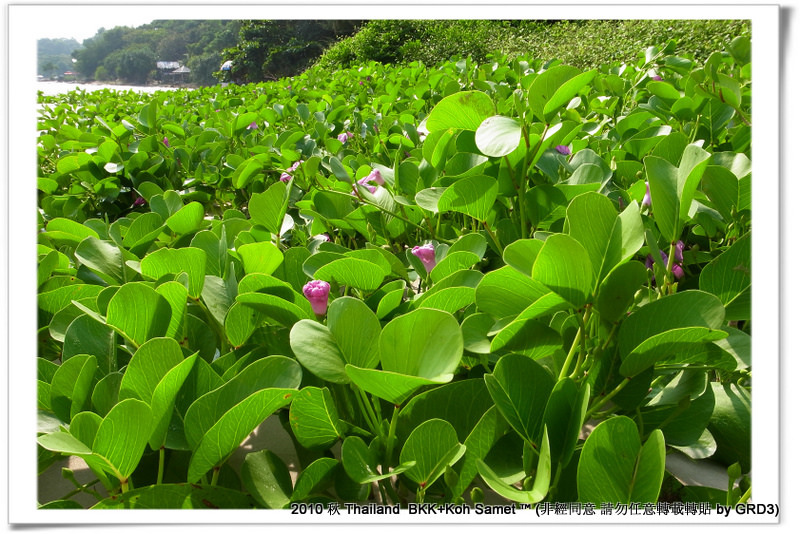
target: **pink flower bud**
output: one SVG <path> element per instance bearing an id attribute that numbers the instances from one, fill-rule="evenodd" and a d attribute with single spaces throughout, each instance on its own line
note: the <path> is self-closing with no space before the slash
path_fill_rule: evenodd
<path id="1" fill-rule="evenodd" d="M 412 250 L 412 254 L 419 258 L 428 273 L 436 266 L 435 249 L 432 244 L 426 244 L 422 246 L 415 246 Z"/>
<path id="2" fill-rule="evenodd" d="M 646 192 L 643 198 L 642 203 L 642 207 L 650 206 L 651 204 L 651 198 L 649 184 L 650 183 L 646 182 Z"/>
<path id="3" fill-rule="evenodd" d="M 653 81 L 663 81 L 663 79 L 662 77 L 658 75 L 655 75 L 651 77 L 652 82 Z"/>
<path id="4" fill-rule="evenodd" d="M 162 140 L 166 147 L 170 147 L 170 144 L 168 138 L 165 136 Z"/>
<path id="5" fill-rule="evenodd" d="M 292 172 L 296 170 L 304 161 L 305 160 L 299 160 L 292 164 L 292 165 L 288 170 L 287 168 L 287 172 Z"/>
<path id="6" fill-rule="evenodd" d="M 304 285 L 303 289 L 303 293 L 310 303 L 315 314 L 319 316 L 325 315 L 328 305 L 328 298 L 330 290 L 330 284 L 327 282 L 319 280 L 313 280 Z"/>
<path id="7" fill-rule="evenodd" d="M 562 145 L 556 145 L 555 148 L 560 154 L 565 155 L 567 156 L 571 154 L 571 152 L 568 146 Z"/>
<path id="8" fill-rule="evenodd" d="M 676 243 L 675 248 L 675 252 L 674 259 L 676 263 L 682 263 L 683 261 L 683 251 L 685 247 L 685 244 L 681 241 L 680 240 Z"/>
<path id="9" fill-rule="evenodd" d="M 248 125 L 247 129 L 257 129 L 258 127 L 257 122 L 253 121 L 250 125 Z"/>
<path id="10" fill-rule="evenodd" d="M 293 177 L 289 174 L 285 172 L 283 172 L 280 177 L 280 181 L 288 183 L 291 179 Z"/>

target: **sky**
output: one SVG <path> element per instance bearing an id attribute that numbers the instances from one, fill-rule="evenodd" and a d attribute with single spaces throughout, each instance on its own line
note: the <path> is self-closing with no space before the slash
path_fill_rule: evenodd
<path id="1" fill-rule="evenodd" d="M 110 29 L 117 26 L 137 27 L 152 22 L 154 18 L 151 13 L 138 13 L 118 8 L 115 10 L 105 10 L 94 15 L 84 16 L 70 16 L 67 12 L 67 18 L 56 16 L 44 16 L 38 19 L 36 27 L 37 38 L 72 38 L 81 43 L 85 40 L 94 37 L 100 28 Z"/>

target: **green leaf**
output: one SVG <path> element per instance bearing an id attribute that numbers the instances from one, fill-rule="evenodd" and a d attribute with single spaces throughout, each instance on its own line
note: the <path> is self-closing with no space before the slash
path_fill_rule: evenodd
<path id="1" fill-rule="evenodd" d="M 751 269 L 751 234 L 749 233 L 739 239 L 725 251 L 705 266 L 701 272 L 699 284 L 701 289 L 717 296 L 727 308 L 736 300 L 744 295 L 750 290 L 752 282 Z"/>
<path id="2" fill-rule="evenodd" d="M 291 327 L 297 322 L 304 319 L 309 319 L 314 316 L 306 299 L 305 305 L 297 299 L 294 303 L 277 296 L 269 294 L 253 292 L 247 292 L 241 293 L 236 297 L 236 302 L 253 309 L 257 311 L 260 317 L 265 318 L 270 318 L 287 327 Z"/>
<path id="3" fill-rule="evenodd" d="M 186 411 L 184 422 L 187 440 L 192 447 L 197 449 L 203 440 L 208 441 L 207 433 L 230 412 L 236 409 L 239 415 L 242 409 L 238 407 L 248 398 L 250 405 L 257 399 L 254 394 L 266 391 L 273 394 L 260 396 L 266 407 L 277 404 L 259 420 L 255 422 L 247 433 L 276 409 L 290 402 L 292 390 L 299 386 L 302 373 L 300 366 L 292 359 L 281 356 L 272 356 L 256 360 L 223 385 L 197 398 Z M 218 459 L 197 475 L 197 479 L 215 464 Z M 247 434 L 233 445 L 238 446 Z M 254 413 L 260 414 L 263 410 L 259 407 Z"/>
<path id="4" fill-rule="evenodd" d="M 56 371 L 50 385 L 50 406 L 53 412 L 64 422 L 68 422 L 78 413 L 84 410 L 88 403 L 92 388 L 92 383 L 97 367 L 96 358 L 91 355 L 76 355 L 62 363 Z"/>
<path id="5" fill-rule="evenodd" d="M 298 475 L 291 498 L 291 502 L 298 502 L 307 499 L 313 492 L 321 490 L 327 484 L 332 480 L 336 467 L 340 465 L 336 459 L 325 457 L 321 457 L 314 461 L 303 469 Z"/>
<path id="6" fill-rule="evenodd" d="M 579 242 L 588 253 L 597 281 L 602 282 L 610 271 L 621 263 L 631 258 L 641 247 L 644 241 L 644 230 L 639 213 L 639 206 L 633 201 L 622 213 L 618 213 L 610 199 L 600 194 L 590 192 L 575 197 L 570 203 L 566 210 L 570 236 Z"/>
<path id="7" fill-rule="evenodd" d="M 93 236 L 89 236 L 82 241 L 75 250 L 75 256 L 81 263 L 96 272 L 110 278 L 113 282 L 120 283 L 126 280 L 123 253 L 115 244 L 106 241 L 102 241 Z"/>
<path id="8" fill-rule="evenodd" d="M 114 406 L 99 426 L 92 448 L 93 452 L 105 459 L 112 468 L 112 473 L 122 481 L 128 479 L 138 465 L 148 440 L 152 426 L 152 414 L 149 406 L 144 402 L 134 399 L 125 399 Z"/>
<path id="9" fill-rule="evenodd" d="M 273 273 L 283 261 L 283 254 L 280 249 L 270 242 L 265 241 L 241 245 L 236 250 L 241 257 L 246 274 L 257 273 L 261 273 L 269 275 Z"/>
<path id="10" fill-rule="evenodd" d="M 106 374 L 116 369 L 116 357 L 115 334 L 112 329 L 87 315 L 81 315 L 73 320 L 66 330 L 62 352 L 62 360 L 66 361 L 78 354 L 91 354 L 97 358 L 97 364 L 101 373 Z"/>
<path id="11" fill-rule="evenodd" d="M 726 466 L 739 461 L 744 472 L 749 472 L 751 468 L 752 411 L 750 394 L 748 390 L 737 384 L 724 384 L 713 381 L 710 385 L 714 392 L 715 400 L 713 413 L 708 425 L 708 429 L 713 436 L 717 444 L 717 451 L 715 457 L 719 458 Z"/>
<path id="12" fill-rule="evenodd" d="M 143 283 L 127 283 L 121 287 L 112 298 L 108 306 L 107 324 L 113 327 L 138 346 L 140 346 L 149 339 L 164 336 L 170 323 L 171 309 L 168 301 L 147 285 Z"/>
<path id="13" fill-rule="evenodd" d="M 333 301 L 328 310 L 327 326 L 333 336 L 345 362 L 362 368 L 372 368 L 376 366 L 379 360 L 378 344 L 381 333 L 380 322 L 376 316 L 363 301 L 350 297 L 342 297 Z"/>
<path id="14" fill-rule="evenodd" d="M 655 503 L 659 495 L 665 467 L 665 446 L 663 433 L 655 429 L 642 447 L 636 423 L 627 417 L 619 416 L 602 422 L 591 433 L 585 443 L 579 460 L 577 478 L 579 498 L 581 502 L 592 502 L 598 505 L 605 502 L 632 503 Z"/>
<path id="15" fill-rule="evenodd" d="M 516 502 L 534 504 L 543 500 L 548 493 L 551 477 L 551 462 L 548 432 L 546 426 L 543 433 L 541 450 L 537 467 L 533 487 L 530 491 L 520 490 L 512 486 L 508 486 L 490 467 L 481 460 L 477 461 L 478 472 L 489 487 L 499 495 L 505 498 Z"/>
<path id="16" fill-rule="evenodd" d="M 623 358 L 619 371 L 623 376 L 633 376 L 643 371 L 660 360 L 686 350 L 690 350 L 708 342 L 724 339 L 727 335 L 726 331 L 711 329 L 704 327 L 684 327 L 669 330 L 650 337 L 635 348 Z"/>
<path id="17" fill-rule="evenodd" d="M 633 303 L 635 295 L 646 283 L 648 278 L 647 271 L 643 264 L 637 261 L 631 261 L 619 265 L 608 274 L 600 285 L 594 305 L 600 316 L 612 323 L 620 320 L 628 310 Z"/>
<path id="18" fill-rule="evenodd" d="M 92 506 L 92 510 L 101 509 L 143 509 L 147 510 L 186 509 L 212 510 L 221 509 L 249 509 L 254 508 L 255 504 L 250 496 L 244 493 L 219 486 L 203 486 L 195 484 L 161 484 L 134 489 L 122 494 L 107 498 Z"/>
<path id="19" fill-rule="evenodd" d="M 257 391 L 223 413 L 210 429 L 206 431 L 199 442 L 195 447 L 189 466 L 187 480 L 196 481 L 212 468 L 220 466 L 239 446 L 246 437 L 271 414 L 278 409 L 289 404 L 296 391 L 292 389 L 278 388 L 270 388 Z M 189 411 L 185 423 L 185 428 L 189 430 Z M 275 355 L 270 358 L 281 358 Z"/>
<path id="20" fill-rule="evenodd" d="M 453 495 L 461 495 L 474 480 L 479 471 L 478 462 L 483 460 L 495 444 L 507 431 L 508 425 L 496 407 L 492 405 L 482 416 L 464 442 L 466 449 L 463 463 L 459 472 L 458 482 L 452 487 Z"/>
<path id="21" fill-rule="evenodd" d="M 457 251 L 455 252 L 449 252 L 448 255 L 433 268 L 430 274 L 432 282 L 436 283 L 448 276 L 460 270 L 471 268 L 474 265 L 480 261 L 480 257 L 472 252 L 466 251 Z"/>
<path id="22" fill-rule="evenodd" d="M 319 268 L 313 275 L 317 279 L 353 287 L 367 291 L 372 291 L 378 288 L 387 274 L 382 267 L 365 260 L 349 257 L 337 259 Z"/>
<path id="23" fill-rule="evenodd" d="M 550 450 L 554 470 L 559 464 L 565 469 L 573 457 L 589 403 L 590 391 L 589 384 L 585 383 L 579 388 L 573 379 L 566 377 L 556 383 L 547 402 L 544 415 L 544 423 L 548 429 Z"/>
<path id="24" fill-rule="evenodd" d="M 534 239 L 520 239 L 508 245 L 503 251 L 503 259 L 506 264 L 516 269 L 528 277 L 532 271 L 535 259 L 544 244 L 544 240 Z"/>
<path id="25" fill-rule="evenodd" d="M 475 301 L 479 309 L 498 319 L 518 315 L 533 302 L 551 292 L 547 287 L 540 282 L 534 280 L 509 265 L 489 272 L 482 278 L 475 291 Z"/>
<path id="26" fill-rule="evenodd" d="M 252 221 L 256 224 L 262 225 L 274 234 L 278 234 L 280 230 L 289 200 L 288 190 L 285 183 L 281 182 L 276 182 L 262 193 L 257 193 L 253 194 L 248 204 L 248 208 Z"/>
<path id="27" fill-rule="evenodd" d="M 480 91 L 463 91 L 447 96 L 439 101 L 429 115 L 426 122 L 427 129 L 431 132 L 453 128 L 476 131 L 485 119 L 495 114 L 495 107 L 490 96 Z"/>
<path id="28" fill-rule="evenodd" d="M 566 94 L 573 84 L 567 87 L 556 97 L 561 88 L 571 80 L 581 75 L 581 71 L 577 68 L 565 65 L 556 65 L 548 68 L 543 72 L 535 77 L 530 87 L 528 97 L 528 107 L 541 122 L 549 122 L 548 117 L 559 107 L 570 100 L 575 94 L 570 95 L 564 100 Z M 576 88 L 577 92 L 585 83 Z"/>
<path id="29" fill-rule="evenodd" d="M 290 334 L 290 341 L 291 347 L 298 361 L 315 376 L 327 381 L 337 383 L 348 383 L 349 379 L 345 371 L 345 360 L 334 336 L 327 327 L 313 320 L 305 319 L 296 323 L 292 328 Z"/>
<path id="30" fill-rule="evenodd" d="M 156 292 L 165 298 L 169 304 L 171 309 L 171 313 L 170 322 L 164 337 L 171 337 L 177 339 L 184 340 L 184 335 L 185 327 L 184 323 L 186 318 L 188 290 L 185 285 L 177 281 L 169 281 L 159 285 L 156 289 Z"/>
<path id="31" fill-rule="evenodd" d="M 257 328 L 263 324 L 266 319 L 259 311 L 244 304 L 236 302 L 229 309 L 225 319 L 225 333 L 232 346 L 236 348 L 243 346 Z"/>
<path id="32" fill-rule="evenodd" d="M 590 256 L 582 245 L 576 239 L 564 234 L 554 234 L 547 238 L 534 263 L 532 273 L 532 278 L 548 287 L 576 308 L 583 306 L 589 300 L 595 281 L 595 276 Z"/>
<path id="33" fill-rule="evenodd" d="M 309 387 L 304 388 L 295 395 L 290 408 L 289 419 L 294 436 L 303 447 L 310 450 L 327 449 L 343 435 L 336 406 L 328 388 Z"/>
<path id="34" fill-rule="evenodd" d="M 397 435 L 400 442 L 404 441 L 413 429 L 429 419 L 438 418 L 448 421 L 456 431 L 459 441 L 465 440 L 478 422 L 480 417 L 494 404 L 482 379 L 467 379 L 453 382 L 425 391 L 413 397 L 402 409 L 397 416 Z"/>
<path id="35" fill-rule="evenodd" d="M 177 235 L 182 235 L 191 233 L 201 228 L 204 223 L 204 209 L 202 204 L 198 202 L 191 202 L 184 206 L 177 212 L 169 217 L 166 221 L 166 225 Z"/>
<path id="36" fill-rule="evenodd" d="M 537 359 L 549 356 L 561 347 L 562 343 L 561 334 L 546 325 L 539 322 L 535 319 L 522 318 L 513 321 L 504 327 L 496 334 L 491 343 L 491 353 L 497 353 L 504 351 L 523 354 L 532 359 Z M 563 302 L 560 298 L 558 302 Z"/>
<path id="37" fill-rule="evenodd" d="M 156 386 L 151 397 L 150 403 L 153 416 L 153 429 L 149 438 L 149 443 L 152 449 L 156 450 L 165 445 L 169 424 L 173 413 L 176 399 L 183 385 L 193 368 L 198 357 L 195 353 L 168 371 Z"/>
<path id="38" fill-rule="evenodd" d="M 167 274 L 177 275 L 185 272 L 188 276 L 188 285 L 189 295 L 196 299 L 201 296 L 205 275 L 206 255 L 203 250 L 192 247 L 176 249 L 163 248 L 147 255 L 141 262 L 141 269 L 143 276 L 156 280 Z"/>
<path id="39" fill-rule="evenodd" d="M 359 484 L 367 484 L 397 475 L 406 471 L 414 465 L 414 461 L 395 467 L 391 472 L 379 473 L 377 470 L 377 461 L 374 450 L 368 447 L 360 437 L 356 436 L 349 436 L 343 442 L 341 450 L 342 465 L 348 477 Z"/>
<path id="40" fill-rule="evenodd" d="M 480 221 L 487 221 L 497 196 L 498 186 L 496 179 L 483 175 L 474 175 L 459 180 L 450 186 L 440 197 L 438 203 L 438 211 L 443 212 L 454 211 L 468 215 Z"/>
<path id="41" fill-rule="evenodd" d="M 422 487 L 431 486 L 445 471 L 446 467 L 455 464 L 463 455 L 466 449 L 458 440 L 456 432 L 448 422 L 441 419 L 431 419 L 416 427 L 404 444 L 399 457 L 401 464 L 415 462 L 415 465 L 405 472 L 406 476 Z"/>
<path id="42" fill-rule="evenodd" d="M 350 365 L 344 367 L 348 377 L 360 387 L 367 391 L 396 404 L 402 403 L 415 389 L 424 384 L 445 383 L 451 380 L 463 354 L 463 341 L 458 323 L 451 314 L 438 310 L 421 308 L 395 318 L 386 325 L 380 335 L 380 358 L 382 370 L 363 369 Z"/>
<path id="43" fill-rule="evenodd" d="M 695 338 L 704 339 L 707 335 L 710 339 L 719 339 L 726 336 L 715 332 L 723 325 L 725 310 L 718 298 L 711 294 L 695 290 L 687 290 L 659 299 L 638 309 L 622 323 L 619 332 L 619 349 L 623 364 L 620 372 L 627 374 L 622 369 L 635 370 L 648 362 L 652 365 L 652 357 L 656 356 L 660 358 L 663 352 L 659 347 L 669 349 L 672 343 Z M 651 344 L 644 344 L 648 339 L 672 330 L 677 330 L 674 334 L 658 337 Z M 629 364 L 625 363 L 627 357 L 638 348 L 637 353 Z M 648 355 L 645 349 L 654 351 Z M 684 327 L 690 329 L 683 332 Z"/>
<path id="44" fill-rule="evenodd" d="M 180 345 L 173 338 L 153 338 L 141 345 L 130 360 L 120 386 L 119 399 L 135 398 L 151 404 L 152 396 L 158 384 L 171 369 L 181 363 L 184 358 Z"/>
<path id="45" fill-rule="evenodd" d="M 521 139 L 522 129 L 520 123 L 515 119 L 508 117 L 497 115 L 486 119 L 481 123 L 476 132 L 475 138 L 475 142 L 479 150 L 484 154 L 491 157 L 500 157 L 505 156 L 516 150 L 520 143 Z"/>
<path id="46" fill-rule="evenodd" d="M 539 442 L 539 434 L 547 402 L 556 381 L 541 365 L 526 356 L 515 354 L 509 354 L 500 358 L 492 374 L 484 374 L 484 379 L 495 404 L 512 428 L 527 442 L 531 444 Z"/>
<path id="47" fill-rule="evenodd" d="M 281 459 L 269 450 L 263 450 L 247 454 L 241 468 L 243 485 L 258 503 L 269 509 L 281 509 L 288 505 L 292 491 L 292 480 L 288 469 Z"/>
<path id="48" fill-rule="evenodd" d="M 77 247 L 80 242 L 88 237 L 93 237 L 99 239 L 99 235 L 89 227 L 66 218 L 54 218 L 47 223 L 45 235 L 52 240 L 58 245 L 66 245 L 72 247 Z"/>

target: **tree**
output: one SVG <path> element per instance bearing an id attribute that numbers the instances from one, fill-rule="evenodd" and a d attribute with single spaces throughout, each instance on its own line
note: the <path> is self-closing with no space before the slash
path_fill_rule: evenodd
<path id="1" fill-rule="evenodd" d="M 135 45 L 114 52 L 107 57 L 103 63 L 108 72 L 112 73 L 118 78 L 128 83 L 142 84 L 146 83 L 151 72 L 155 69 L 156 61 L 155 53 L 148 47 L 141 45 Z"/>

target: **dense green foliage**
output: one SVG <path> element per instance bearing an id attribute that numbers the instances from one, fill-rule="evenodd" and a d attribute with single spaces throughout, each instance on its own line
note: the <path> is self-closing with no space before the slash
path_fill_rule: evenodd
<path id="1" fill-rule="evenodd" d="M 481 20 L 372 20 L 353 37 L 344 39 L 328 49 L 318 62 L 320 66 L 334 69 L 371 61 L 390 63 L 404 63 L 416 61 L 432 64 L 455 57 L 471 57 L 477 61 L 484 61 L 490 52 L 518 55 L 528 53 L 543 59 L 559 59 L 580 69 L 613 62 L 633 63 L 644 48 L 674 39 L 682 53 L 701 61 L 739 35 L 749 39 L 751 32 L 748 21 L 700 20 L 588 20 L 554 21 L 521 20 L 507 21 Z"/>
<path id="2" fill-rule="evenodd" d="M 280 78 L 299 74 L 327 48 L 340 38 L 353 33 L 362 21 L 348 20 L 242 20 L 236 46 L 224 50 L 224 59 L 233 61 L 231 77 L 239 83 L 255 82 Z"/>
<path id="3" fill-rule="evenodd" d="M 366 63 L 335 73 L 318 67 L 276 82 L 140 94 L 104 91 L 40 98 L 38 153 L 38 445 L 40 474 L 64 455 L 84 458 L 97 478 L 96 508 L 286 508 L 297 502 L 480 503 L 484 495 L 514 503 L 564 502 L 652 504 L 660 500 L 733 504 L 750 496 L 751 355 L 750 42 L 739 37 L 698 62 L 671 42 L 646 49 L 635 62 L 582 69 L 536 57 L 495 55 L 485 62 L 464 58 L 435 65 Z M 248 452 L 237 471 L 229 462 L 248 434 L 275 413 L 295 445 L 297 480 L 271 446 Z M 689 488 L 666 454 L 685 460 L 701 487 Z M 731 485 L 713 488 L 703 470 L 728 468 Z M 76 506 L 67 496 L 48 508 Z"/>
<path id="4" fill-rule="evenodd" d="M 73 39 L 48 39 L 46 38 L 37 40 L 37 74 L 47 77 L 59 75 L 72 70 L 73 66 L 72 59 L 72 53 L 81 47 L 80 43 Z"/>
<path id="5" fill-rule="evenodd" d="M 191 69 L 189 80 L 196 85 L 212 85 L 218 82 L 213 73 L 218 72 L 222 61 L 222 50 L 234 44 L 238 33 L 239 23 L 235 21 L 203 20 L 158 20 L 137 28 L 119 27 L 100 31 L 96 36 L 85 41 L 82 48 L 74 52 L 77 71 L 86 79 L 96 79 L 101 81 L 114 80 L 142 84 L 156 77 L 156 61 L 177 61 Z"/>

